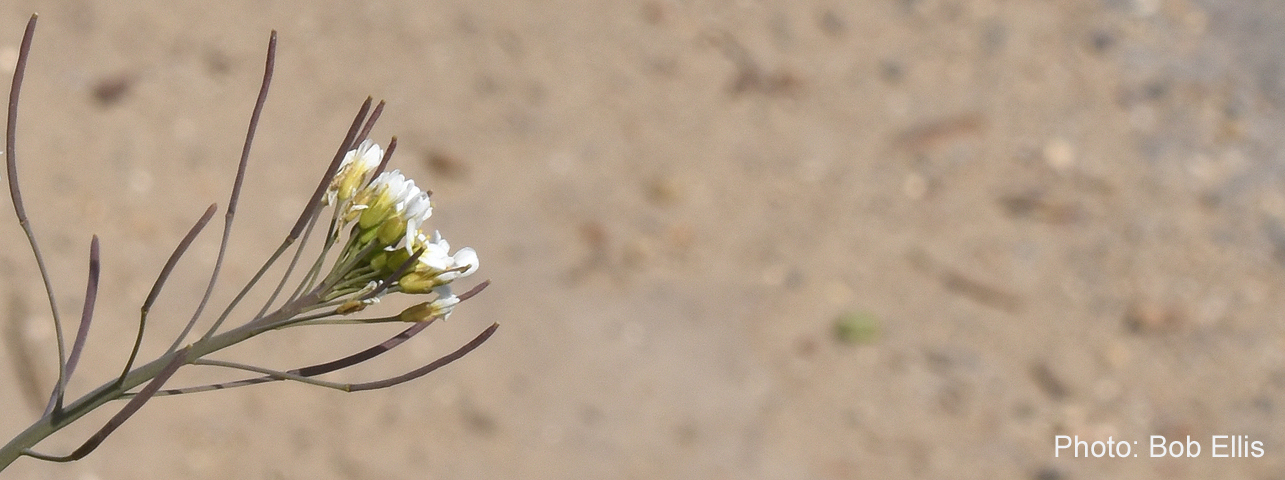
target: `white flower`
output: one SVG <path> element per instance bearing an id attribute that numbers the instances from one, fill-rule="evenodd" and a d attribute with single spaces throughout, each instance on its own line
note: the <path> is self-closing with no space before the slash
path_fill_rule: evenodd
<path id="1" fill-rule="evenodd" d="M 457 251 L 453 257 L 453 268 L 465 267 L 464 270 L 458 272 L 458 277 L 467 277 L 476 271 L 480 266 L 479 258 L 474 249 L 470 247 L 464 247 Z"/>
<path id="2" fill-rule="evenodd" d="M 453 255 L 450 254 L 450 244 L 435 230 L 431 238 L 419 233 L 414 240 L 414 249 L 423 249 L 414 268 L 400 279 L 399 283 L 403 291 L 411 293 L 426 293 L 435 288 L 449 283 L 456 279 L 470 275 L 477 270 L 480 264 L 476 252 L 471 248 L 462 248 Z"/>
<path id="3" fill-rule="evenodd" d="M 445 239 L 441 237 L 440 232 L 435 230 L 431 239 L 426 238 L 421 232 L 416 239 L 417 247 L 425 249 L 419 258 L 419 263 L 424 267 L 416 270 L 422 270 L 426 269 L 430 271 L 439 272 L 450 268 L 454 261 L 449 254 L 449 244 Z"/>
<path id="4" fill-rule="evenodd" d="M 370 180 L 370 176 L 382 161 L 383 151 L 381 147 L 369 140 L 364 140 L 357 148 L 347 152 L 338 169 L 325 197 L 324 203 L 328 205 L 346 202 L 354 196 L 360 188 Z"/>
<path id="5" fill-rule="evenodd" d="M 390 208 L 396 208 L 403 205 L 407 196 L 419 193 L 419 189 L 415 186 L 414 181 L 403 176 L 398 169 L 383 173 L 373 181 L 366 190 L 367 196 L 362 203 L 373 209 L 377 207 Z M 374 223 L 382 223 L 383 217 L 380 221 Z"/>
<path id="6" fill-rule="evenodd" d="M 358 194 L 353 209 L 360 210 L 359 226 L 363 229 L 379 228 L 379 239 L 390 246 L 396 244 L 399 238 L 403 238 L 408 250 L 419 233 L 418 227 L 427 221 L 432 212 L 431 199 L 428 194 L 417 187 L 412 180 L 406 178 L 397 170 L 381 174 L 368 187 Z"/>
<path id="7" fill-rule="evenodd" d="M 435 316 L 440 315 L 443 320 L 448 318 L 453 309 L 460 301 L 458 297 L 452 293 L 449 285 L 443 285 L 433 289 L 433 293 L 437 294 L 437 298 L 429 303 L 429 307 Z"/>
<path id="8" fill-rule="evenodd" d="M 406 238 L 405 245 L 408 253 L 412 251 L 412 247 L 413 241 L 422 235 L 419 230 L 419 226 L 426 222 L 431 217 L 432 211 L 432 204 L 431 199 L 426 192 L 422 192 L 406 201 L 405 210 L 402 214 L 406 221 Z"/>
<path id="9" fill-rule="evenodd" d="M 447 282 L 472 274 L 480 266 L 478 257 L 474 249 L 467 247 L 461 249 L 453 255 L 449 254 L 450 244 L 441 236 L 439 231 L 435 231 L 430 241 L 424 241 L 421 234 L 421 245 L 425 250 L 419 259 L 423 268 L 417 268 L 418 271 L 437 274 L 440 281 Z M 463 270 L 446 272 L 450 270 L 459 269 L 464 266 Z"/>

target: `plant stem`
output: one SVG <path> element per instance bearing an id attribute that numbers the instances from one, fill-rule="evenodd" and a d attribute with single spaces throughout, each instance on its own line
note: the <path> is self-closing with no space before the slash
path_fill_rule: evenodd
<path id="1" fill-rule="evenodd" d="M 183 364 L 190 364 L 204 356 L 245 340 L 264 332 L 259 326 L 283 321 L 298 314 L 301 307 L 317 301 L 315 295 L 305 295 L 256 322 L 251 322 L 221 334 L 199 340 L 187 348 L 168 353 L 146 364 L 136 367 L 121 381 L 114 379 L 69 404 L 60 412 L 47 413 L 0 449 L 0 472 L 6 468 L 29 449 L 54 433 L 104 404 L 123 397 L 130 390 L 154 378 L 179 355 L 184 355 Z"/>

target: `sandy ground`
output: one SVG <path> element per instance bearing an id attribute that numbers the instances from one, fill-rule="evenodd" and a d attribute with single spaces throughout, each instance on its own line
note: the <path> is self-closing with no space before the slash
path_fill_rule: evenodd
<path id="1" fill-rule="evenodd" d="M 61 466 L 22 459 L 5 472 L 5 479 L 262 478 L 522 479 L 1189 478 L 1269 479 L 1285 476 L 1285 421 L 1276 406 L 1285 390 L 1285 184 L 1281 153 L 1285 102 L 1285 14 L 1270 0 L 915 0 L 768 2 L 187 2 L 11 1 L 0 4 L 0 66 L 8 76 L 29 13 L 42 14 L 22 102 L 18 150 L 27 207 L 52 269 L 63 315 L 79 312 L 90 234 L 103 241 L 103 289 L 89 346 L 71 393 L 83 392 L 116 375 L 134 334 L 137 310 L 170 250 L 210 202 L 225 204 L 272 28 L 280 32 L 278 63 L 215 305 L 222 306 L 281 241 L 365 96 L 389 101 L 375 138 L 400 137 L 396 165 L 436 193 L 434 224 L 454 245 L 476 247 L 492 287 L 401 350 L 330 379 L 355 382 L 402 372 L 450 351 L 495 320 L 503 325 L 489 344 L 441 372 L 389 390 L 351 395 L 288 383 L 154 401 L 85 461 Z M 0 438 L 29 425 L 54 377 L 52 328 L 34 264 L 10 212 L 1 231 Z M 269 334 L 220 357 L 284 368 L 330 359 L 381 341 L 396 329 L 332 327 Z M 211 227 L 178 270 L 156 308 L 143 356 L 159 354 L 190 315 L 213 263 L 219 229 Z M 1055 458 L 1057 435 L 1130 442 L 1131 458 Z M 1263 443 L 1261 458 L 1214 458 L 1214 435 L 1240 435 Z M 105 410 L 40 446 L 46 452 L 68 452 L 107 418 Z M 1197 458 L 1150 458 L 1152 435 L 1202 444 Z M 190 369 L 173 386 L 236 376 Z"/>

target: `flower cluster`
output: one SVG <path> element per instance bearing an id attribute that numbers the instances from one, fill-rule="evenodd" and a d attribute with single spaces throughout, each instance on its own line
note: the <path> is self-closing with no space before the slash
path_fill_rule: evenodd
<path id="1" fill-rule="evenodd" d="M 379 145 L 367 140 L 347 153 L 330 185 L 324 201 L 334 206 L 338 229 L 353 223 L 349 251 L 370 251 L 367 265 L 375 271 L 390 275 L 417 254 L 416 260 L 396 281 L 395 290 L 410 294 L 435 293 L 437 298 L 419 310 L 419 319 L 448 316 L 459 299 L 451 293 L 450 282 L 475 273 L 479 266 L 478 256 L 472 248 L 465 247 L 451 254 L 449 244 L 435 229 L 430 236 L 422 229 L 432 213 L 431 192 L 422 190 L 396 169 L 371 177 L 379 168 L 384 152 Z"/>

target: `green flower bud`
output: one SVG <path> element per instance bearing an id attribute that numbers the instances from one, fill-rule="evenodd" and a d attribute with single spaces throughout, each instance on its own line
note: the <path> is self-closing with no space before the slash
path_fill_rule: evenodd
<path id="1" fill-rule="evenodd" d="M 391 245 L 402 239 L 407 230 L 405 221 L 401 217 L 401 215 L 394 215 L 387 219 L 379 226 L 377 236 L 378 240 L 384 245 Z"/>
<path id="2" fill-rule="evenodd" d="M 429 293 L 435 288 L 442 284 L 438 279 L 439 275 L 435 273 L 425 272 L 415 272 L 413 271 L 399 278 L 398 283 L 402 291 L 406 293 L 417 294 Z"/>
<path id="3" fill-rule="evenodd" d="M 399 320 L 406 322 L 420 322 L 432 320 L 435 316 L 435 309 L 431 307 L 429 302 L 419 303 L 404 310 L 398 316 Z"/>

